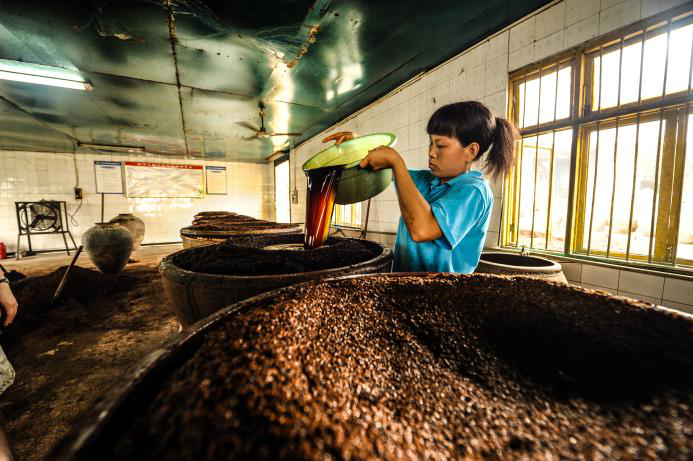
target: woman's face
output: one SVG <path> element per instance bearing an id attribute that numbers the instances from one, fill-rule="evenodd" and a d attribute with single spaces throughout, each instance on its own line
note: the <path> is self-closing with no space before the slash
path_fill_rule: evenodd
<path id="1" fill-rule="evenodd" d="M 471 143 L 465 147 L 456 138 L 439 135 L 430 135 L 430 140 L 428 156 L 429 158 L 429 168 L 434 176 L 439 178 L 444 182 L 455 177 L 467 170 L 466 162 L 470 164 L 478 151 L 479 147 L 477 143 Z"/>

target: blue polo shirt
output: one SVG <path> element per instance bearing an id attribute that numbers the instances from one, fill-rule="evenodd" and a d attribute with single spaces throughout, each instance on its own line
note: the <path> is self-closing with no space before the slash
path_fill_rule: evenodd
<path id="1" fill-rule="evenodd" d="M 474 271 L 479 261 L 490 219 L 493 202 L 493 196 L 489 184 L 482 176 L 482 172 L 472 171 L 459 175 L 443 184 L 428 170 L 408 170 L 417 188 L 429 204 L 441 230 L 443 235 L 434 241 L 417 243 L 411 237 L 403 219 L 400 218 L 394 251 L 393 271 L 408 271 L 470 273 Z"/>

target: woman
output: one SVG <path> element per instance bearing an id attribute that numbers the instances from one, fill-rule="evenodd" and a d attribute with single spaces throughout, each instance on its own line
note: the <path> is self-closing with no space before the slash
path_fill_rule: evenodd
<path id="1" fill-rule="evenodd" d="M 371 150 L 359 165 L 363 168 L 370 167 L 376 170 L 392 167 L 401 214 L 394 251 L 393 271 L 417 271 L 471 273 L 477 266 L 490 220 L 493 198 L 489 184 L 479 171 L 471 171 L 472 164 L 484 158 L 484 167 L 495 179 L 502 178 L 513 164 L 514 142 L 519 135 L 514 126 L 506 120 L 492 115 L 489 109 L 479 102 L 467 101 L 447 105 L 438 109 L 429 119 L 426 130 L 429 135 L 429 170 L 408 170 L 403 159 L 395 149 L 383 146 Z M 328 137 L 323 141 L 336 140 L 338 144 L 353 137 L 353 133 L 341 132 Z"/>

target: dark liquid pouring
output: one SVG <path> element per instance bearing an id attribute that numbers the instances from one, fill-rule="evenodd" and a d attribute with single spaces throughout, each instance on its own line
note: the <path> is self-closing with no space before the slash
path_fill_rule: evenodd
<path id="1" fill-rule="evenodd" d="M 307 189 L 306 212 L 304 238 L 304 249 L 316 248 L 323 245 L 328 235 L 335 201 L 337 187 L 344 166 L 319 168 L 306 171 L 308 184 Z"/>

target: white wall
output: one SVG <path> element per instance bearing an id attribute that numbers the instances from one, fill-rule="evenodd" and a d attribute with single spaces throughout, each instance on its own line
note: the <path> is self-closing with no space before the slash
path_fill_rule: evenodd
<path id="1" fill-rule="evenodd" d="M 112 160 L 117 161 L 138 160 L 157 161 L 165 163 L 222 165 L 227 167 L 227 195 L 209 195 L 202 199 L 182 198 L 128 198 L 123 195 L 106 195 L 104 216 L 107 221 L 119 213 L 133 213 L 145 222 L 146 230 L 143 243 L 180 242 L 179 228 L 190 224 L 194 214 L 204 210 L 230 210 L 264 219 L 269 213 L 270 203 L 269 199 L 270 187 L 266 165 L 236 162 L 208 162 L 197 160 L 186 161 L 155 157 L 113 155 L 0 151 L 0 241 L 6 244 L 10 252 L 16 251 L 17 227 L 14 202 L 47 199 L 66 201 L 68 212 L 73 214 L 78 225 L 68 224 L 78 246 L 84 232 L 101 219 L 101 195 L 95 192 L 94 160 Z M 60 234 L 32 237 L 32 248 L 40 250 L 65 248 Z M 83 190 L 83 204 L 75 214 L 80 201 L 74 199 L 74 187 L 77 183 L 76 166 L 78 173 L 80 186 Z M 27 249 L 27 238 L 22 236 L 22 250 Z"/>
<path id="2" fill-rule="evenodd" d="M 441 105 L 462 100 L 480 100 L 498 116 L 506 117 L 508 78 L 509 72 L 568 49 L 591 39 L 666 10 L 687 3 L 682 0 L 567 0 L 552 3 L 491 37 L 484 40 L 431 71 L 404 84 L 388 95 L 297 147 L 291 154 L 292 167 L 299 191 L 299 204 L 292 204 L 292 220 L 299 223 L 304 221 L 306 180 L 300 168 L 303 162 L 322 149 L 321 138 L 335 131 L 355 131 L 362 134 L 384 131 L 395 133 L 398 138 L 396 147 L 409 168 L 427 168 L 427 137 L 425 126 L 431 114 Z M 642 274 L 629 270 L 574 263 L 568 269 L 572 281 L 590 287 L 599 287 L 618 293 L 693 312 L 693 280 Z M 400 215 L 394 191 L 392 186 L 372 201 L 368 230 L 395 233 Z M 493 184 L 494 206 L 485 247 L 495 247 L 499 244 L 501 184 Z M 369 233 L 368 238 L 390 244 L 395 240 L 393 235 Z"/>

